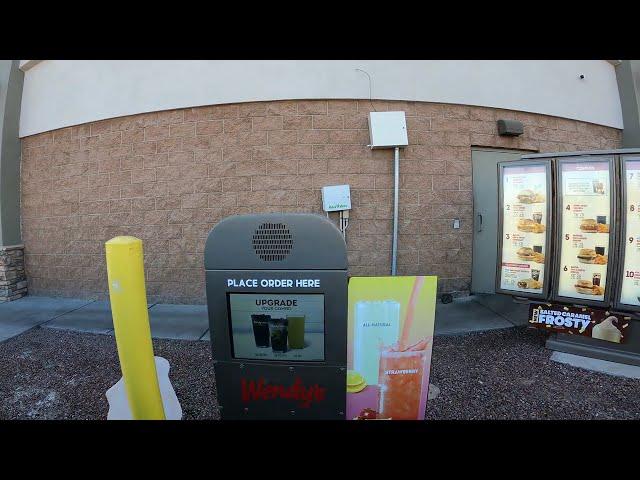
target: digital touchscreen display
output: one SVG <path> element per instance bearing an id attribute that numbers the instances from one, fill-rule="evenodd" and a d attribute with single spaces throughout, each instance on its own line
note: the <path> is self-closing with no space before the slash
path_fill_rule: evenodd
<path id="1" fill-rule="evenodd" d="M 244 359 L 302 361 L 324 361 L 324 294 L 304 294 L 300 295 L 228 293 L 234 357 Z"/>

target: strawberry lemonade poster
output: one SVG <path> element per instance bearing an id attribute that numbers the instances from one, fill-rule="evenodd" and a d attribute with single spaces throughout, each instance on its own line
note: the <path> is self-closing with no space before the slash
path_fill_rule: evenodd
<path id="1" fill-rule="evenodd" d="M 347 420 L 424 420 L 428 392 L 435 317 L 437 278 L 433 276 L 398 276 L 394 277 L 353 277 L 349 283 L 347 402 Z"/>

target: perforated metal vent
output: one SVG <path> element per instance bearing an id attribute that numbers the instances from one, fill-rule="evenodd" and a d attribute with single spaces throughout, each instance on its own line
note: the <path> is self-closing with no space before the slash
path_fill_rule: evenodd
<path id="1" fill-rule="evenodd" d="M 264 261 L 283 261 L 289 254 L 293 246 L 293 238 L 289 230 L 285 224 L 281 223 L 262 223 L 253 235 L 253 247 L 257 255 Z"/>

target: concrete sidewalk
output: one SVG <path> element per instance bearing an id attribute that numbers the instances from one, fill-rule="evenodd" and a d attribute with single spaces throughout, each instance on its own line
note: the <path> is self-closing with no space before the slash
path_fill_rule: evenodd
<path id="1" fill-rule="evenodd" d="M 0 342 L 17 335 L 37 326 L 47 328 L 99 334 L 113 334 L 113 325 L 109 301 L 99 301 L 31 296 L 28 296 L 15 301 L 0 304 Z M 158 338 L 197 340 L 203 338 L 208 331 L 208 321 L 206 305 L 175 305 L 149 304 L 149 312 L 152 336 Z"/>
<path id="2" fill-rule="evenodd" d="M 492 294 L 494 295 L 473 295 L 456 299 L 448 304 L 437 303 L 436 310 L 435 335 L 454 335 L 472 332 L 498 329 L 524 325 L 528 323 L 528 316 L 529 304 L 515 303 L 512 297 L 504 295 Z"/>
<path id="3" fill-rule="evenodd" d="M 49 297 L 28 296 L 15 301 L 0 304 L 0 342 L 37 326 L 48 328 L 100 334 L 113 334 L 113 326 L 109 302 Z M 437 303 L 435 331 L 436 335 L 453 335 L 479 331 L 513 327 L 527 323 L 528 305 L 514 303 L 510 296 L 498 295 L 483 295 L 456 299 L 450 304 Z M 189 305 L 149 304 L 149 311 L 152 337 L 160 338 L 209 341 L 207 309 L 205 305 Z"/>

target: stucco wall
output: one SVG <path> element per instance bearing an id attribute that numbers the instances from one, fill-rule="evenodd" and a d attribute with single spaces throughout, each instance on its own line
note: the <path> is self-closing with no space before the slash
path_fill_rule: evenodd
<path id="1" fill-rule="evenodd" d="M 410 146 L 401 152 L 401 166 L 398 274 L 438 274 L 440 291 L 467 292 L 471 274 L 472 208 L 471 146 L 500 147 L 540 152 L 619 148 L 620 130 L 548 116 L 494 109 L 432 103 L 347 100 L 310 101 L 304 100 L 234 104 L 175 110 L 112 119 L 30 136 L 22 141 L 22 226 L 29 291 L 35 294 L 105 298 L 107 289 L 103 242 L 117 235 L 134 235 L 144 240 L 147 285 L 150 301 L 204 303 L 203 245 L 208 232 L 217 221 L 229 215 L 253 212 L 321 212 L 321 186 L 345 183 L 351 184 L 353 208 L 347 239 L 351 275 L 388 275 L 390 266 L 393 179 L 391 150 L 369 150 L 367 116 L 370 109 L 406 111 Z M 515 138 L 497 137 L 497 118 L 513 118 L 525 123 L 524 136 Z M 461 218 L 461 230 L 452 229 L 452 218 Z"/>
<path id="2" fill-rule="evenodd" d="M 309 61 L 289 60 L 143 60 L 45 60 L 30 64 L 25 73 L 20 136 L 26 136 L 61 128 L 114 117 L 179 108 L 242 102 L 299 99 L 369 99 L 422 101 L 484 106 L 553 115 L 622 129 L 623 122 L 614 65 L 604 60 L 420 60 L 313 60 Z M 365 70 L 371 77 L 371 93 L 367 75 L 355 69 Z"/>

